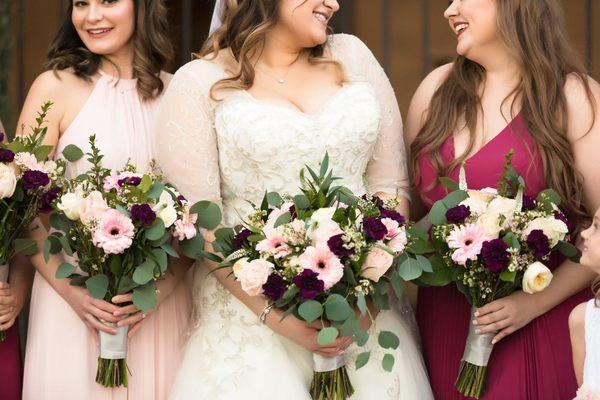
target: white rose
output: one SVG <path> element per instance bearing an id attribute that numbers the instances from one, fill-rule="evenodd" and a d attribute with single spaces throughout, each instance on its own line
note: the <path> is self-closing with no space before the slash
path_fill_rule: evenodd
<path id="1" fill-rule="evenodd" d="M 239 259 L 232 267 L 234 275 L 236 279 L 240 280 L 244 269 L 248 264 L 248 259 L 249 258 L 246 257 Z"/>
<path id="2" fill-rule="evenodd" d="M 81 196 L 75 193 L 67 193 L 61 196 L 60 202 L 57 204 L 57 208 L 63 212 L 68 218 L 74 221 L 79 220 L 79 213 L 81 204 L 83 200 Z"/>
<path id="3" fill-rule="evenodd" d="M 390 253 L 378 247 L 373 247 L 371 251 L 368 253 L 361 270 L 361 276 L 376 282 L 386 273 L 393 264 L 394 258 Z"/>
<path id="4" fill-rule="evenodd" d="M 250 296 L 257 296 L 263 293 L 263 289 L 262 287 L 267 281 L 269 276 L 274 268 L 274 264 L 262 259 L 258 259 L 250 262 L 245 265 L 240 274 L 241 275 L 239 279 L 243 290 Z"/>
<path id="5" fill-rule="evenodd" d="M 0 162 L 0 198 L 3 199 L 11 197 L 14 193 L 17 184 L 17 180 L 14 169 L 7 165 Z"/>
<path id="6" fill-rule="evenodd" d="M 556 246 L 559 241 L 564 239 L 568 231 L 568 227 L 564 222 L 553 217 L 547 217 L 543 218 L 539 218 L 535 219 L 528 224 L 524 231 L 525 238 L 534 230 L 542 230 L 544 234 L 548 237 L 551 247 Z"/>
<path id="7" fill-rule="evenodd" d="M 162 220 L 166 228 L 168 228 L 172 225 L 174 224 L 177 219 L 177 213 L 176 209 L 172 206 L 168 206 L 164 208 L 163 208 L 157 212 L 157 216 Z"/>
<path id="8" fill-rule="evenodd" d="M 314 212 L 311 216 L 311 222 L 312 222 L 318 225 L 323 223 L 332 222 L 332 219 L 334 214 L 337 208 L 331 207 L 327 208 L 322 208 Z"/>
<path id="9" fill-rule="evenodd" d="M 499 237 L 499 234 L 503 227 L 499 223 L 500 215 L 495 213 L 485 213 L 478 218 L 477 223 L 483 226 L 487 238 L 491 239 L 495 239 Z"/>
<path id="10" fill-rule="evenodd" d="M 507 220 L 512 217 L 515 212 L 516 208 L 516 200 L 498 196 L 490 202 L 488 206 L 488 210 L 494 213 L 499 214 L 505 216 Z"/>
<path id="11" fill-rule="evenodd" d="M 108 210 L 109 208 L 101 193 L 98 191 L 92 191 L 89 195 L 82 199 L 80 206 L 79 213 L 79 217 L 84 224 L 88 224 L 93 219 L 99 220 L 104 212 Z"/>
<path id="12" fill-rule="evenodd" d="M 529 266 L 525 272 L 522 281 L 523 291 L 530 294 L 533 294 L 541 291 L 548 287 L 553 277 L 552 273 L 545 265 L 540 262 L 535 262 Z"/>

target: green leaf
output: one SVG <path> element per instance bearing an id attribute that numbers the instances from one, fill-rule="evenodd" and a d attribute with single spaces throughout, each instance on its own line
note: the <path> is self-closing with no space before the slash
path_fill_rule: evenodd
<path id="1" fill-rule="evenodd" d="M 393 370 L 394 363 L 395 361 L 394 356 L 390 354 L 386 354 L 383 359 L 382 362 L 382 366 L 385 371 L 390 372 Z"/>
<path id="2" fill-rule="evenodd" d="M 515 282 L 517 272 L 515 271 L 512 272 L 508 270 L 503 270 L 500 274 L 500 280 L 506 282 Z"/>
<path id="3" fill-rule="evenodd" d="M 438 179 L 441 184 L 450 190 L 454 191 L 459 190 L 459 184 L 453 180 L 447 177 L 441 177 Z"/>
<path id="4" fill-rule="evenodd" d="M 120 281 L 119 284 L 118 290 L 118 294 L 123 294 L 130 293 L 134 288 L 138 286 L 137 283 L 135 283 L 131 277 L 127 276 L 123 276 Z"/>
<path id="5" fill-rule="evenodd" d="M 581 255 L 581 251 L 576 247 L 570 243 L 569 243 L 565 241 L 559 241 L 556 247 L 556 249 L 560 251 L 564 256 L 575 262 L 579 263 L 580 261 Z"/>
<path id="6" fill-rule="evenodd" d="M 152 186 L 152 180 L 149 176 L 145 174 L 142 178 L 140 184 L 136 187 L 143 193 L 147 193 L 150 189 Z"/>
<path id="7" fill-rule="evenodd" d="M 48 158 L 53 149 L 53 146 L 47 145 L 43 145 L 36 147 L 33 151 L 33 153 L 38 161 L 41 162 L 46 161 Z"/>
<path id="8" fill-rule="evenodd" d="M 400 343 L 399 339 L 397 335 L 389 331 L 381 331 L 379 334 L 378 338 L 378 342 L 381 347 L 385 349 L 397 349 Z"/>
<path id="9" fill-rule="evenodd" d="M 133 302 L 136 307 L 140 310 L 144 312 L 149 310 L 155 308 L 157 304 L 157 300 L 156 289 L 153 281 L 143 286 L 138 287 L 133 290 Z"/>
<path id="10" fill-rule="evenodd" d="M 320 318 L 323 313 L 323 307 L 319 302 L 312 300 L 304 302 L 300 305 L 298 309 L 298 313 L 306 322 L 311 323 L 315 321 Z"/>
<path id="11" fill-rule="evenodd" d="M 298 287 L 294 285 L 295 286 L 291 286 L 284 294 L 282 298 L 287 300 L 293 298 L 298 292 L 299 294 L 299 289 Z"/>
<path id="12" fill-rule="evenodd" d="M 280 193 L 275 192 L 271 192 L 266 194 L 267 201 L 271 206 L 279 208 L 283 204 L 283 200 L 279 194 Z"/>
<path id="13" fill-rule="evenodd" d="M 168 258 L 167 254 L 164 250 L 160 249 L 153 249 L 151 253 L 152 253 L 154 261 L 159 267 L 161 272 L 163 273 L 167 270 L 168 264 Z"/>
<path id="14" fill-rule="evenodd" d="M 397 270 L 394 270 L 391 276 L 391 280 L 392 286 L 397 297 L 397 298 L 401 298 L 401 297 L 404 292 L 404 282 L 400 276 Z"/>
<path id="15" fill-rule="evenodd" d="M 58 279 L 62 279 L 67 278 L 73 274 L 75 272 L 76 268 L 72 264 L 65 262 L 61 264 L 58 266 L 55 276 Z"/>
<path id="16" fill-rule="evenodd" d="M 64 214 L 53 213 L 50 217 L 50 223 L 51 227 L 66 234 L 68 234 L 73 226 L 73 222 L 67 218 Z"/>
<path id="17" fill-rule="evenodd" d="M 161 239 L 165 233 L 166 228 L 165 227 L 164 223 L 160 218 L 156 218 L 153 224 L 149 228 L 145 230 L 144 234 L 147 240 L 153 241 Z"/>
<path id="18" fill-rule="evenodd" d="M 308 198 L 304 195 L 298 195 L 294 197 L 294 202 L 298 210 L 305 210 L 309 208 L 310 206 L 310 202 Z"/>
<path id="19" fill-rule="evenodd" d="M 143 263 L 136 267 L 133 276 L 133 281 L 139 285 L 144 285 L 153 280 L 154 276 L 154 271 L 155 263 L 149 259 L 146 259 Z"/>
<path id="20" fill-rule="evenodd" d="M 16 253 L 20 253 L 27 256 L 31 256 L 37 253 L 38 249 L 37 242 L 32 239 L 27 238 L 23 239 L 16 239 L 14 242 L 14 249 Z"/>
<path id="21" fill-rule="evenodd" d="M 110 270 L 113 275 L 116 276 L 120 276 L 122 271 L 122 260 L 120 256 L 118 255 L 113 255 L 111 258 L 110 266 Z"/>
<path id="22" fill-rule="evenodd" d="M 274 228 L 276 228 L 280 226 L 288 223 L 291 222 L 291 214 L 288 212 L 286 212 L 277 219 L 274 225 Z"/>
<path id="23" fill-rule="evenodd" d="M 155 182 L 152 186 L 147 195 L 150 199 L 156 200 L 160 198 L 160 196 L 165 189 L 165 185 L 161 182 Z"/>
<path id="24" fill-rule="evenodd" d="M 429 259 L 421 255 L 417 255 L 416 258 L 423 272 L 433 272 L 432 264 L 431 263 Z"/>
<path id="25" fill-rule="evenodd" d="M 446 215 L 447 208 L 444 204 L 442 200 L 435 202 L 428 214 L 428 218 L 430 222 L 434 225 L 442 225 L 447 223 Z"/>
<path id="26" fill-rule="evenodd" d="M 360 330 L 360 319 L 356 314 L 352 314 L 342 325 L 341 330 L 341 334 L 346 337 L 351 337 L 355 334 L 354 333 Z"/>
<path id="27" fill-rule="evenodd" d="M 205 241 L 200 231 L 195 237 L 189 240 L 181 241 L 180 244 L 180 248 L 185 256 L 191 259 L 198 260 L 203 258 L 203 254 L 205 245 Z"/>
<path id="28" fill-rule="evenodd" d="M 353 312 L 353 311 L 348 302 L 344 297 L 338 294 L 333 294 L 328 297 L 325 303 L 325 309 L 326 315 L 329 320 L 338 322 L 345 321 Z"/>
<path id="29" fill-rule="evenodd" d="M 430 258 L 429 260 L 431 263 L 433 271 L 431 274 L 426 272 L 420 277 L 419 281 L 424 284 L 431 286 L 444 286 L 452 282 L 452 273 L 450 268 L 445 265 L 443 260 L 439 254 L 435 256 Z"/>
<path id="30" fill-rule="evenodd" d="M 50 238 L 50 236 L 45 240 L 44 245 L 43 255 L 45 263 L 48 263 L 51 249 L 52 247 L 52 241 L 48 238 Z"/>
<path id="31" fill-rule="evenodd" d="M 515 234 L 511 232 L 509 232 L 502 238 L 505 243 L 510 247 L 518 250 L 522 249 L 519 241 Z"/>
<path id="32" fill-rule="evenodd" d="M 561 197 L 554 190 L 550 189 L 546 189 L 538 194 L 537 200 L 542 202 L 546 199 L 558 206 L 561 204 Z"/>
<path id="33" fill-rule="evenodd" d="M 200 201 L 192 206 L 190 212 L 198 214 L 198 224 L 202 227 L 211 230 L 215 229 L 221 223 L 222 217 L 221 209 L 214 203 L 207 201 Z"/>
<path id="34" fill-rule="evenodd" d="M 468 198 L 468 194 L 466 191 L 458 190 L 447 195 L 442 201 L 446 208 L 447 209 L 455 207 L 461 203 L 464 200 Z"/>
<path id="35" fill-rule="evenodd" d="M 179 254 L 177 252 L 170 244 L 166 243 L 165 243 L 160 246 L 161 250 L 162 249 L 170 256 L 174 258 L 179 258 Z"/>
<path id="36" fill-rule="evenodd" d="M 321 162 L 320 175 L 321 176 L 325 176 L 329 168 L 329 156 L 327 152 L 326 151 L 323 161 Z"/>
<path id="37" fill-rule="evenodd" d="M 400 277 L 406 281 L 410 281 L 418 278 L 422 275 L 423 271 L 419 262 L 419 260 L 409 257 L 403 262 L 402 262 L 399 268 L 399 273 Z"/>
<path id="38" fill-rule="evenodd" d="M 369 338 L 369 333 L 362 330 L 360 330 L 356 332 L 353 336 L 356 344 L 360 347 L 364 346 L 367 342 Z"/>
<path id="39" fill-rule="evenodd" d="M 64 251 L 68 256 L 72 256 L 73 255 L 73 251 L 71 247 L 68 239 L 66 235 L 62 235 L 64 236 L 59 236 L 58 239 L 61 244 Z"/>
<path id="40" fill-rule="evenodd" d="M 361 368 L 367 364 L 370 358 L 370 351 L 365 352 L 361 353 L 356 357 L 355 366 L 357 370 Z"/>
<path id="41" fill-rule="evenodd" d="M 63 155 L 68 161 L 73 162 L 77 161 L 83 157 L 84 155 L 83 151 L 78 147 L 72 144 L 70 144 L 65 147 L 62 153 Z"/>
<path id="42" fill-rule="evenodd" d="M 317 340 L 319 345 L 326 345 L 331 343 L 338 337 L 339 333 L 337 329 L 333 327 L 327 327 L 322 329 L 319 333 Z"/>
<path id="43" fill-rule="evenodd" d="M 91 296 L 96 299 L 103 299 L 107 292 L 109 281 L 108 277 L 104 274 L 100 274 L 88 278 L 85 283 L 88 290 Z"/>
<path id="44" fill-rule="evenodd" d="M 435 249 L 431 243 L 427 240 L 421 239 L 422 238 L 417 238 L 409 247 L 408 245 L 407 251 L 413 254 L 426 254 L 431 253 L 435 251 Z"/>
<path id="45" fill-rule="evenodd" d="M 365 296 L 363 293 L 359 293 L 357 297 L 357 305 L 360 311 L 363 316 L 367 314 L 367 305 Z"/>

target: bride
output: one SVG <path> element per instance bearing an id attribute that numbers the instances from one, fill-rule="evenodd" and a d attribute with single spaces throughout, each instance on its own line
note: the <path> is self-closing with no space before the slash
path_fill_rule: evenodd
<path id="1" fill-rule="evenodd" d="M 408 207 L 408 184 L 400 114 L 394 94 L 386 75 L 366 46 L 356 37 L 345 35 L 328 36 L 328 22 L 339 7 L 337 0 L 228 0 L 218 5 L 223 22 L 210 37 L 197 59 L 182 67 L 176 74 L 162 103 L 157 132 L 158 161 L 167 177 L 190 201 L 211 200 L 222 204 L 226 226 L 239 223 L 238 215 L 248 211 L 246 200 L 259 202 L 266 190 L 294 194 L 299 188 L 298 172 L 306 165 L 317 166 L 327 150 L 333 170 L 354 193 L 364 193 L 363 174 L 371 191 L 382 197 L 399 196 L 401 213 L 406 214 Z M 312 352 L 331 358 L 345 353 L 350 377 L 356 390 L 353 399 L 433 399 L 426 374 L 409 322 L 412 317 L 406 307 L 383 311 L 376 318 L 368 347 L 372 352 L 369 363 L 357 371 L 354 366 L 354 356 L 361 351 L 347 338 L 338 338 L 332 345 L 320 346 L 317 342 L 318 328 L 290 316 L 281 321 L 281 313 L 273 308 L 262 325 L 257 317 L 265 307 L 265 301 L 245 294 L 226 269 L 207 274 L 215 266 L 205 262 L 195 273 L 195 322 L 181 368 L 171 393 L 171 399 L 310 400 L 309 390 L 313 372 Z M 401 339 L 392 373 L 384 371 L 380 364 L 384 354 L 374 341 L 379 330 L 394 331 Z"/>

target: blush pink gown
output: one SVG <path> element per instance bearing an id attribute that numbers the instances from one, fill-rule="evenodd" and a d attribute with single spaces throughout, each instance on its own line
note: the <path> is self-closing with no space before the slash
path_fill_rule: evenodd
<path id="1" fill-rule="evenodd" d="M 178 369 L 190 312 L 189 289 L 183 281 L 161 305 L 142 322 L 141 329 L 129 340 L 127 360 L 130 371 L 129 388 L 106 389 L 95 382 L 98 352 L 97 342 L 91 332 L 69 305 L 47 282 L 40 274 L 36 273 L 33 286 L 24 376 L 23 400 L 165 400 L 175 375 Z M 119 168 L 129 159 L 140 168 L 144 169 L 153 156 L 153 135 L 154 121 L 160 99 L 144 102 L 137 93 L 135 80 L 119 80 L 102 73 L 91 94 L 78 115 L 61 137 L 57 147 L 57 155 L 69 144 L 76 144 L 85 152 L 89 150 L 88 138 L 92 134 L 96 134 L 98 146 L 105 156 L 103 162 L 106 167 Z M 67 172 L 69 176 L 74 177 L 86 170 L 89 164 L 83 159 L 70 166 Z"/>
<path id="2" fill-rule="evenodd" d="M 489 364 L 486 393 L 483 400 L 565 400 L 574 398 L 577 387 L 572 365 L 572 358 L 567 318 L 575 306 L 591 297 L 587 290 L 573 296 L 503 340 L 495 346 Z M 436 400 L 453 400 L 464 399 L 454 387 L 470 323 L 470 306 L 453 284 L 445 287 L 419 288 L 417 316 L 421 334 L 424 354 Z M 467 160 L 466 167 L 467 182 L 470 188 L 496 187 L 503 168 L 505 156 L 512 148 L 515 152 L 512 165 L 525 178 L 528 195 L 535 195 L 546 187 L 541 158 L 526 127 L 525 121 L 519 113 L 500 134 Z M 438 184 L 431 189 L 430 185 L 438 180 L 429 155 L 419 159 L 421 177 L 418 187 L 420 196 L 427 208 L 446 194 L 445 188 Z M 443 144 L 441 151 L 443 159 L 449 163 L 454 159 L 454 144 L 451 137 Z M 556 268 L 562 260 L 556 256 L 549 267 Z M 449 176 L 458 182 L 458 166 Z"/>

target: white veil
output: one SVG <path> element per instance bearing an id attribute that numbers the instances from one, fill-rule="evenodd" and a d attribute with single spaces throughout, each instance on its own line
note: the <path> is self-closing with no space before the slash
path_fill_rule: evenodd
<path id="1" fill-rule="evenodd" d="M 225 0 L 216 0 L 215 7 L 214 9 L 210 27 L 209 31 L 209 35 L 210 35 L 217 29 L 222 25 L 222 16 L 224 11 L 225 5 Z"/>

